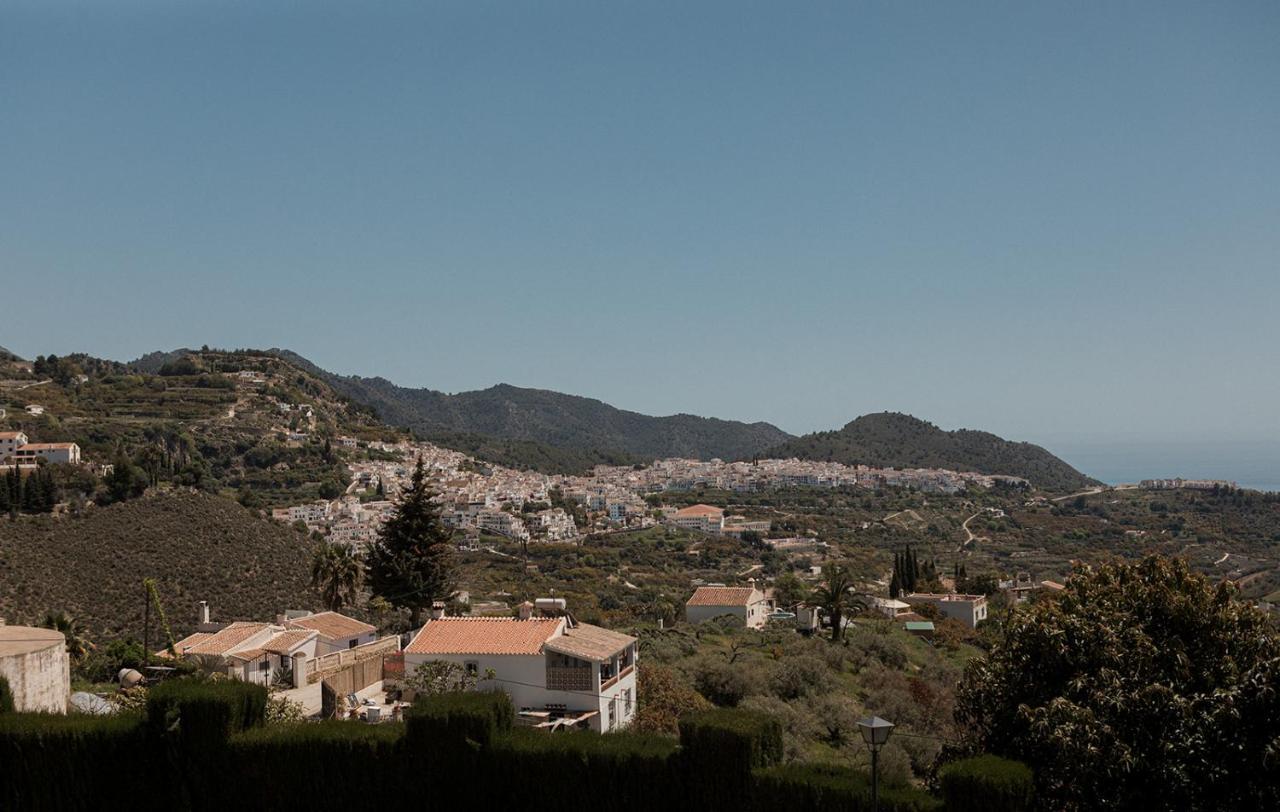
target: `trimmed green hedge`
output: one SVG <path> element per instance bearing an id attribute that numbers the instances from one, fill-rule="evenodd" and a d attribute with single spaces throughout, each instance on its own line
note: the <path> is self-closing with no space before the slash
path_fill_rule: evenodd
<path id="1" fill-rule="evenodd" d="M 809 764 L 790 764 L 756 771 L 755 808 L 761 811 L 783 809 L 793 812 L 859 812 L 872 809 L 870 777 L 867 773 L 835 765 Z M 936 812 L 944 807 L 940 800 L 919 789 L 904 787 L 886 787 L 882 785 L 879 789 L 879 807 L 882 812 Z"/>
<path id="2" fill-rule="evenodd" d="M 939 772 L 939 781 L 946 808 L 958 812 L 1020 812 L 1031 809 L 1034 801 L 1034 774 L 1025 764 L 991 755 L 983 755 L 948 763 Z"/>
<path id="3" fill-rule="evenodd" d="M 747 769 L 768 767 L 781 761 L 783 753 L 782 727 L 778 719 L 761 713 L 737 709 L 714 709 L 688 714 L 679 720 L 680 742 L 685 748 L 737 767 L 745 765 Z"/>
<path id="4" fill-rule="evenodd" d="M 598 799 L 615 812 L 698 807 L 708 810 L 827 812 L 869 809 L 869 777 L 844 767 L 781 764 L 781 726 L 771 717 L 736 709 L 716 709 L 681 719 L 681 740 L 636 733 L 551 732 L 512 726 L 514 711 L 505 694 L 449 694 L 421 699 L 406 716 L 407 724 L 370 725 L 346 721 L 261 726 L 265 691 L 245 683 L 174 680 L 151 689 L 146 713 L 109 717 L 0 714 L 0 809 L 83 810 L 162 807 L 173 812 L 217 812 L 249 802 L 275 809 L 303 804 L 312 811 L 402 807 L 408 800 L 429 810 L 453 808 L 516 809 L 543 797 Z M 988 758 L 956 762 L 943 769 L 942 781 L 951 809 L 1021 810 L 1029 798 L 1030 770 L 1011 762 Z M 937 812 L 943 803 L 916 788 L 883 788 L 880 807 L 887 812 Z"/>
<path id="5" fill-rule="evenodd" d="M 7 713 L 13 713 L 15 709 L 14 699 L 11 688 L 7 680 L 2 676 L 0 676 L 0 714 Z"/>
<path id="6" fill-rule="evenodd" d="M 222 782 L 215 791 L 222 794 L 221 808 L 239 808 L 246 801 L 245 789 L 250 786 L 253 805 L 273 809 L 293 809 L 301 798 L 309 812 L 321 810 L 386 809 L 400 808 L 416 793 L 412 783 L 421 777 L 405 769 L 403 741 L 405 726 L 397 724 L 373 725 L 343 721 L 265 726 L 230 736 L 227 763 L 234 782 Z"/>
<path id="7" fill-rule="evenodd" d="M 147 720 L 153 732 L 161 735 L 173 732 L 179 733 L 185 742 L 193 744 L 208 744 L 223 741 L 228 735 L 261 725 L 264 721 L 268 692 L 264 687 L 235 680 L 210 681 L 174 679 L 159 684 L 147 692 Z"/>
<path id="8" fill-rule="evenodd" d="M 514 709 L 508 696 L 501 692 L 457 692 L 419 698 L 405 714 L 406 734 L 411 742 L 427 744 L 451 742 L 468 745 L 472 748 L 485 747 L 499 734 L 510 730 L 514 719 Z"/>
<path id="9" fill-rule="evenodd" d="M 144 808 L 168 794 L 167 771 L 152 769 L 158 761 L 157 749 L 147 735 L 141 714 L 110 716 L 62 715 L 23 713 L 0 714 L 0 810 L 48 809 L 53 810 L 86 810 Z"/>
<path id="10" fill-rule="evenodd" d="M 688 778 L 686 791 L 689 802 L 713 809 L 726 798 L 742 794 L 743 788 L 752 785 L 752 770 L 771 766 L 781 761 L 783 749 L 781 724 L 775 718 L 753 711 L 720 708 L 688 714 L 679 720 L 681 770 Z"/>
<path id="11" fill-rule="evenodd" d="M 530 728 L 516 728 L 495 740 L 484 761 L 484 768 L 490 775 L 536 777 L 550 787 L 571 787 L 584 798 L 608 798 L 607 807 L 619 809 L 659 808 L 670 805 L 680 805 L 682 784 L 674 756 L 678 749 L 675 741 L 667 737 L 648 734 L 599 734 L 587 731 L 551 733 Z M 513 779 L 506 782 L 495 782 L 488 808 L 518 809 L 528 804 L 529 788 L 526 780 Z"/>

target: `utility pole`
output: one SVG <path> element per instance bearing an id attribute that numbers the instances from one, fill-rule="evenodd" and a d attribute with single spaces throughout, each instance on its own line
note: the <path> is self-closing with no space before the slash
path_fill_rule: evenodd
<path id="1" fill-rule="evenodd" d="M 149 626 L 150 604 L 150 592 L 145 578 L 143 582 L 144 590 L 144 638 L 143 642 L 144 654 L 143 666 L 144 666 L 143 676 L 146 677 L 146 670 L 149 666 Z"/>

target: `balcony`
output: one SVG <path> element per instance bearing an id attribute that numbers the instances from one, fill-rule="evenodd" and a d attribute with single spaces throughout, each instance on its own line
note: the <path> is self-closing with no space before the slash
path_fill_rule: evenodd
<path id="1" fill-rule="evenodd" d="M 601 690 L 604 690 L 618 682 L 618 681 L 634 671 L 634 665 L 629 665 L 624 668 L 615 676 L 608 679 L 602 683 Z"/>

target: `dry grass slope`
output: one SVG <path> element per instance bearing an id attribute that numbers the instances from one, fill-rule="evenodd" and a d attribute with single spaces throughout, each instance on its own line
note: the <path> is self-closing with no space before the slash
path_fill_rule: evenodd
<path id="1" fill-rule="evenodd" d="M 259 517 L 229 499 L 183 491 L 156 495 L 91 511 L 82 518 L 23 518 L 15 522 L 0 519 L 0 613 L 11 623 L 36 623 L 46 611 L 64 610 L 85 622 L 94 640 L 128 633 L 140 637 L 143 623 L 143 577 L 155 577 L 173 631 L 177 636 L 193 630 L 197 600 L 209 600 L 216 619 L 270 619 L 285 608 L 310 607 L 315 600 L 306 587 L 311 545 L 302 534 Z"/>

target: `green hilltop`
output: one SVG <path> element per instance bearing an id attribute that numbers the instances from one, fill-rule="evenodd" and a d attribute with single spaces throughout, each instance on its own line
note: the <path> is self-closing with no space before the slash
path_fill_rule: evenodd
<path id="1" fill-rule="evenodd" d="M 926 421 L 905 414 L 885 412 L 860 416 L 839 430 L 813 433 L 792 439 L 767 450 L 763 456 L 778 458 L 794 458 L 897 468 L 939 468 L 1023 477 L 1041 489 L 1064 491 L 1088 487 L 1099 483 L 1078 471 L 1043 448 L 1029 443 L 1008 441 L 990 433 L 966 429 L 945 431 Z"/>

